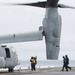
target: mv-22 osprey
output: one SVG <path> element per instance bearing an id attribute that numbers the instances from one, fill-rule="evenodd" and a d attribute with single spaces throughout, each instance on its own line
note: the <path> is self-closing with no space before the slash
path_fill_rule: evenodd
<path id="1" fill-rule="evenodd" d="M 47 59 L 58 59 L 59 52 L 60 48 L 60 42 L 61 26 L 61 17 L 58 12 L 58 7 L 63 8 L 71 8 L 75 9 L 75 7 L 67 6 L 62 4 L 58 4 L 59 0 L 48 0 L 46 1 L 34 3 L 22 4 L 11 4 L 14 5 L 26 5 L 39 7 L 46 8 L 46 12 L 45 17 L 43 20 L 43 26 L 41 26 L 39 27 L 39 31 L 32 32 L 25 34 L 16 34 L 4 36 L 0 36 L 0 42 L 1 44 L 8 43 L 22 42 L 33 41 L 43 40 L 43 36 L 45 36 L 46 50 Z M 0 68 L 8 68 L 9 72 L 12 71 L 13 71 L 13 69 L 18 63 L 18 59 L 16 54 L 17 53 L 13 51 L 13 48 L 3 47 L 1 47 L 0 52 Z"/>

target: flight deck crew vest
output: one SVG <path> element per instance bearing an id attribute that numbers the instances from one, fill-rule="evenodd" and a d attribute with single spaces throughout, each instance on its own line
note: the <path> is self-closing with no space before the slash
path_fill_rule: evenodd
<path id="1" fill-rule="evenodd" d="M 31 64 L 32 63 L 35 63 L 35 59 L 30 59 Z"/>

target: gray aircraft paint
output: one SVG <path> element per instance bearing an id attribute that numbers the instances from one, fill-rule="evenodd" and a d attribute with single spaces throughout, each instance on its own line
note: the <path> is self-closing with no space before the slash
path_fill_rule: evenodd
<path id="1" fill-rule="evenodd" d="M 1 36 L 0 39 L 0 43 L 7 43 L 20 42 L 35 41 L 42 40 L 43 38 L 43 32 L 45 32 L 46 47 L 47 59 L 57 59 L 58 57 L 60 46 L 60 39 L 61 25 L 61 18 L 58 12 L 58 8 L 46 8 L 46 12 L 45 17 L 43 20 L 43 29 L 40 29 L 39 31 L 27 33 L 21 34 L 17 34 L 11 35 Z"/>
<path id="2" fill-rule="evenodd" d="M 60 40 L 61 26 L 61 18 L 58 12 L 58 8 L 46 8 L 46 14 L 44 19 L 43 20 L 43 28 L 45 32 L 46 48 L 47 58 L 48 59 L 58 59 L 58 57 L 60 46 Z"/>
<path id="3" fill-rule="evenodd" d="M 10 46 L 9 47 L 7 46 L 3 46 L 5 47 L 0 46 L 0 68 L 14 68 L 17 64 L 18 66 L 18 58 L 16 52 L 14 48 Z M 8 51 L 10 52 L 7 51 L 6 53 L 6 49 L 10 50 Z"/>
<path id="4" fill-rule="evenodd" d="M 21 42 L 34 41 L 43 40 L 42 30 L 38 31 L 37 31 L 26 33 L 21 33 L 17 34 L 9 35 L 0 36 L 0 42 L 1 44 L 6 43 L 10 43 Z"/>
<path id="5" fill-rule="evenodd" d="M 46 12 L 45 17 L 43 20 L 43 26 L 40 27 L 39 31 L 27 33 L 21 34 L 15 34 L 11 35 L 3 36 L 0 37 L 0 41 L 1 45 L 3 43 L 9 43 L 20 42 L 35 41 L 42 40 L 44 35 L 45 37 L 46 47 L 47 59 L 58 59 L 59 52 L 60 48 L 60 42 L 61 28 L 61 17 L 58 12 L 58 7 L 63 8 L 70 8 L 75 9 L 75 7 L 67 6 L 63 4 L 58 4 L 58 1 L 60 0 L 46 0 L 48 1 L 34 3 L 22 4 L 14 4 L 17 5 L 27 5 L 41 7 L 46 8 Z M 13 3 L 12 5 L 14 5 Z"/>

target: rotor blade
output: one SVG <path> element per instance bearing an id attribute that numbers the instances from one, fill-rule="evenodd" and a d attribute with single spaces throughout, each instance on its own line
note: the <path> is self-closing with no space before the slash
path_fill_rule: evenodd
<path id="1" fill-rule="evenodd" d="M 75 7 L 69 6 L 62 4 L 58 4 L 58 7 L 63 8 L 70 8 L 75 9 Z"/>
<path id="2" fill-rule="evenodd" d="M 44 2 L 40 2 L 34 3 L 29 3 L 25 4 L 27 3 L 23 4 L 14 4 L 17 5 L 25 5 L 38 7 L 45 8 L 46 2 L 45 0 Z"/>

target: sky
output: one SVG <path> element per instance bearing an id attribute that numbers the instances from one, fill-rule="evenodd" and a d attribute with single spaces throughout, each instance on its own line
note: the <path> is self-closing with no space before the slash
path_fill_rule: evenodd
<path id="1" fill-rule="evenodd" d="M 41 25 L 42 27 L 42 22 L 45 15 L 45 9 L 43 8 L 39 8 L 27 6 L 18 6 L 14 5 L 16 6 L 10 5 L 4 5 L 4 3 L 25 3 L 30 2 L 28 3 L 32 2 L 43 1 L 45 0 L 0 0 L 0 36 L 4 35 L 13 34 L 21 33 L 25 33 L 33 31 L 37 31 L 38 30 Z M 68 55 L 71 60 L 75 60 L 75 10 L 73 9 L 59 9 L 61 8 L 58 9 L 60 16 L 61 14 L 62 20 L 62 26 L 61 33 L 60 48 L 59 58 L 57 59 L 62 60 L 62 56 L 66 54 Z M 38 60 L 47 60 L 46 57 L 46 52 L 45 41 L 43 37 L 43 40 L 39 41 L 27 42 L 11 43 L 7 44 L 9 46 L 13 46 L 16 50 L 18 57 L 19 60 L 29 60 L 31 56 L 37 56 Z M 60 0 L 59 3 L 68 5 L 73 6 L 75 6 L 75 0 Z"/>

